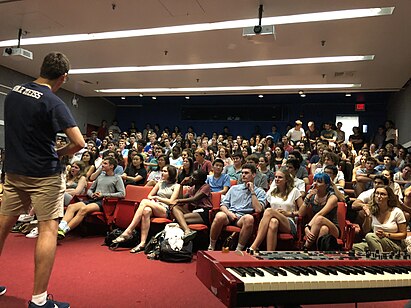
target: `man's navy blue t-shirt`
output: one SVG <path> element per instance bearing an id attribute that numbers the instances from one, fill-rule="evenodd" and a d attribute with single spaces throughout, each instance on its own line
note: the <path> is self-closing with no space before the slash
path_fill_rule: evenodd
<path id="1" fill-rule="evenodd" d="M 52 92 L 49 87 L 32 82 L 15 86 L 5 99 L 4 115 L 5 119 L 5 169 L 6 173 L 10 173 L 28 176 L 39 177 L 45 177 L 61 172 L 62 167 L 55 149 L 55 143 L 56 133 L 68 128 L 76 126 L 75 121 L 65 103 Z"/>

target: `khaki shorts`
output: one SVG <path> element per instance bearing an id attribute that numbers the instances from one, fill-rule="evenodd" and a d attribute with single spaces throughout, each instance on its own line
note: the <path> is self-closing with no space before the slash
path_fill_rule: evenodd
<path id="1" fill-rule="evenodd" d="M 6 174 L 2 203 L 0 207 L 0 214 L 8 216 L 17 216 L 23 213 L 27 213 L 30 209 L 30 204 L 34 208 L 38 221 L 44 221 L 56 219 L 63 216 L 64 212 L 64 202 L 65 182 L 64 182 L 61 174 L 56 174 L 51 176 L 38 178 L 14 174 Z"/>

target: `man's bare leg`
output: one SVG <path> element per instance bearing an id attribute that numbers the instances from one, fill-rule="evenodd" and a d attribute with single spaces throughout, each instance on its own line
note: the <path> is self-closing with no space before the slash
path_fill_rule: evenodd
<path id="1" fill-rule="evenodd" d="M 34 282 L 33 295 L 37 295 L 46 292 L 51 274 L 55 258 L 56 247 L 57 243 L 57 238 L 56 236 L 58 228 L 58 220 L 49 220 L 47 221 L 40 221 L 38 225 L 39 231 L 39 236 L 37 240 L 35 251 L 35 269 Z"/>

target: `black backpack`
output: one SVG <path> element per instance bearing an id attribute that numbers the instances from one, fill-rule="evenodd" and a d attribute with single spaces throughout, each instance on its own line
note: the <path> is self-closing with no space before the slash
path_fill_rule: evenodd
<path id="1" fill-rule="evenodd" d="M 112 241 L 122 234 L 125 231 L 117 228 L 110 232 L 108 232 L 106 236 L 104 242 L 103 246 L 104 245 L 108 246 L 110 250 L 114 250 L 118 248 L 132 248 L 138 245 L 140 241 L 140 234 L 138 230 L 133 230 L 132 238 L 120 243 L 112 243 Z"/>
<path id="2" fill-rule="evenodd" d="M 185 262 L 191 262 L 192 259 L 193 245 L 192 241 L 190 241 L 186 244 L 183 246 L 181 250 L 173 250 L 168 242 L 168 240 L 163 240 L 160 246 L 160 250 L 159 259 L 166 262 L 172 262 L 176 263 Z"/>
<path id="3" fill-rule="evenodd" d="M 340 250 L 340 248 L 337 242 L 337 240 L 334 236 L 330 234 L 325 234 L 327 235 L 322 236 L 319 238 L 317 244 L 319 252 L 320 251 L 336 251 Z"/>

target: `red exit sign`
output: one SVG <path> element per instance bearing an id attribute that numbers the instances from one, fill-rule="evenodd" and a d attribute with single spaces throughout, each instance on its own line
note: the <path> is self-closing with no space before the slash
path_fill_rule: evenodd
<path id="1" fill-rule="evenodd" d="M 363 103 L 359 103 L 355 104 L 355 111 L 365 111 L 365 104 Z"/>

